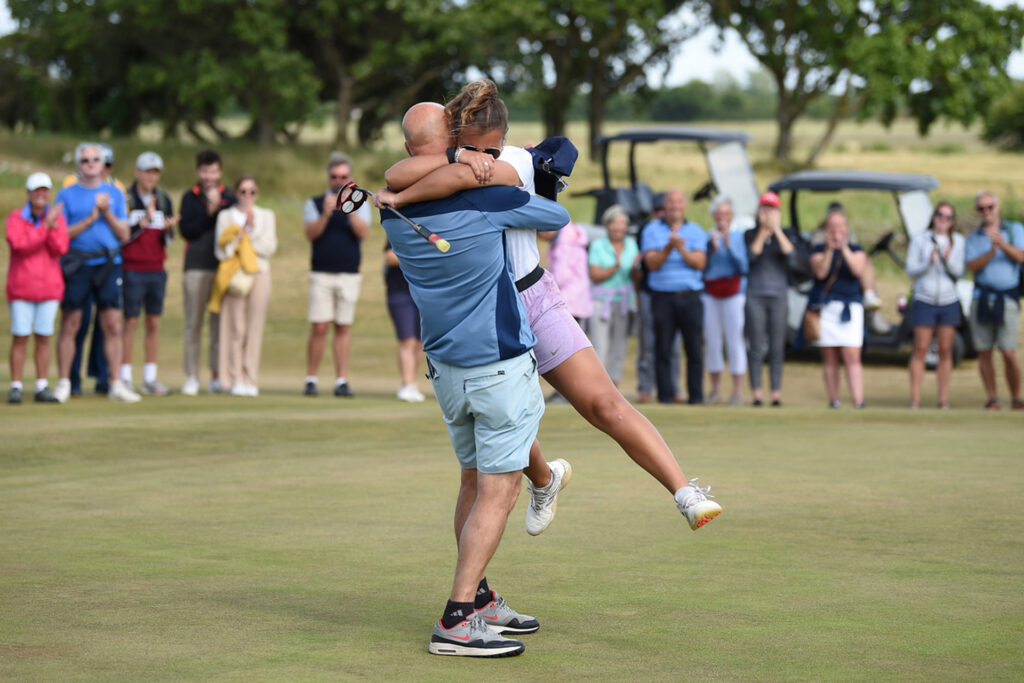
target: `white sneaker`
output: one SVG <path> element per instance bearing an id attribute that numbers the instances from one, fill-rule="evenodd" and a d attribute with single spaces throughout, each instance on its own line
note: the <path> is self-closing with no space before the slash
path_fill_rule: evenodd
<path id="1" fill-rule="evenodd" d="M 59 403 L 65 403 L 70 396 L 71 390 L 70 379 L 59 379 L 54 392 L 53 392 Z"/>
<path id="2" fill-rule="evenodd" d="M 549 484 L 543 488 L 534 488 L 532 483 L 527 484 L 531 493 L 531 497 L 526 516 L 526 529 L 529 534 L 535 536 L 543 532 L 553 520 L 557 510 L 557 499 L 559 492 L 567 486 L 572 476 L 572 467 L 565 459 L 557 459 L 548 463 L 552 475 Z"/>
<path id="3" fill-rule="evenodd" d="M 258 397 L 259 393 L 257 386 L 250 384 L 243 384 L 246 392 L 246 396 L 251 397 Z"/>
<path id="4" fill-rule="evenodd" d="M 200 386 L 199 380 L 195 376 L 191 376 L 186 379 L 181 391 L 183 395 L 190 396 L 195 396 L 198 394 Z"/>
<path id="5" fill-rule="evenodd" d="M 223 393 L 224 390 L 218 378 L 211 378 L 208 383 L 207 387 L 208 389 L 208 393 L 215 394 Z"/>
<path id="6" fill-rule="evenodd" d="M 687 519 L 692 530 L 696 530 L 712 520 L 722 512 L 721 506 L 707 497 L 711 487 L 700 488 L 697 484 L 698 478 L 690 479 L 690 485 L 677 491 L 674 497 L 679 510 Z"/>
<path id="7" fill-rule="evenodd" d="M 245 397 L 249 396 L 247 386 L 240 382 L 233 385 L 228 393 L 232 396 Z"/>
<path id="8" fill-rule="evenodd" d="M 876 309 L 881 307 L 882 301 L 878 294 L 873 290 L 865 290 L 862 296 L 864 309 Z"/>
<path id="9" fill-rule="evenodd" d="M 111 383 L 108 396 L 111 401 L 119 402 L 134 403 L 141 401 L 141 397 L 124 384 L 122 381 L 115 381 Z"/>
<path id="10" fill-rule="evenodd" d="M 397 398 L 402 401 L 411 402 L 423 402 L 425 397 L 414 384 L 401 386 L 397 393 Z"/>

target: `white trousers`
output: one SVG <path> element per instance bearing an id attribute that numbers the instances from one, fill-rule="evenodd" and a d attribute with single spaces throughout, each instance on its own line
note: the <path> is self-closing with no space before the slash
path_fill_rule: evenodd
<path id="1" fill-rule="evenodd" d="M 723 342 L 728 356 L 729 372 L 734 375 L 746 374 L 747 368 L 747 356 L 744 335 L 744 318 L 745 294 L 741 293 L 727 298 L 719 299 L 706 294 L 702 295 L 704 307 L 705 367 L 709 373 L 721 373 L 724 368 Z"/>

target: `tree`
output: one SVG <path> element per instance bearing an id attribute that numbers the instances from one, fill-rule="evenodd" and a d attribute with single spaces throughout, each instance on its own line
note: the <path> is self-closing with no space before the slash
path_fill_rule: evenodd
<path id="1" fill-rule="evenodd" d="M 1007 150 L 1024 150 L 1024 82 L 1017 81 L 1009 91 L 996 100 L 987 117 L 983 136 L 986 141 L 996 144 Z"/>
<path id="2" fill-rule="evenodd" d="M 647 69 L 670 58 L 677 45 L 694 31 L 698 22 L 685 23 L 678 12 L 686 0 L 542 0 L 537 2 L 508 4 L 501 13 L 492 12 L 485 18 L 489 23 L 486 33 L 516 38 L 496 41 L 488 64 L 497 82 L 534 90 L 540 103 L 546 135 L 563 135 L 573 97 L 583 87 L 589 91 L 588 119 L 592 146 L 603 125 L 604 107 L 610 94 L 641 86 Z"/>
<path id="3" fill-rule="evenodd" d="M 1007 83 L 1006 66 L 1009 55 L 1021 43 L 1024 11 L 1014 6 L 1001 11 L 977 0 L 900 0 L 896 2 L 863 2 L 856 0 L 834 0 L 814 4 L 803 0 L 712 0 L 712 18 L 722 30 L 733 29 L 774 78 L 778 93 L 776 159 L 789 162 L 792 155 L 792 130 L 812 102 L 830 93 L 838 94 L 825 135 L 814 146 L 806 162 L 811 165 L 830 140 L 841 120 L 847 117 L 878 115 L 887 125 L 903 109 L 917 120 L 923 135 L 939 117 L 969 125 Z"/>

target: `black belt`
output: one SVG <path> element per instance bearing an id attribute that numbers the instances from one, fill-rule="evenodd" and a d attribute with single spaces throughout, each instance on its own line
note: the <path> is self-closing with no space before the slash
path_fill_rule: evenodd
<path id="1" fill-rule="evenodd" d="M 662 291 L 652 290 L 652 293 L 665 296 L 684 297 L 696 296 L 702 294 L 704 290 L 684 290 L 668 292 Z"/>
<path id="2" fill-rule="evenodd" d="M 521 293 L 535 284 L 543 277 L 545 271 L 539 264 L 535 269 L 515 282 L 516 290 Z"/>

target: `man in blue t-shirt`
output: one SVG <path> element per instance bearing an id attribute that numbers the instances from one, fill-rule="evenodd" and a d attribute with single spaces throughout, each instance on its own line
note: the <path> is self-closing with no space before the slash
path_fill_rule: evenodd
<path id="1" fill-rule="evenodd" d="M 74 341 L 82 320 L 83 310 L 90 298 L 95 300 L 99 311 L 99 320 L 104 336 L 104 351 L 109 367 L 120 368 L 122 350 L 120 309 L 122 296 L 121 287 L 122 274 L 120 248 L 130 235 L 124 194 L 114 186 L 103 181 L 104 159 L 100 146 L 94 143 L 80 143 L 75 151 L 75 160 L 80 169 L 80 182 L 62 189 L 56 201 L 63 204 L 70 242 L 68 257 L 64 261 L 65 289 L 58 355 L 59 381 L 54 395 L 62 402 L 66 401 L 71 392 L 70 373 L 75 347 Z M 113 401 L 136 402 L 141 399 L 118 379 L 110 384 L 109 397 Z"/>
<path id="2" fill-rule="evenodd" d="M 332 152 L 327 162 L 328 188 L 326 192 L 307 199 L 304 210 L 305 237 L 311 242 L 311 270 L 309 282 L 309 318 L 311 329 L 307 347 L 307 373 L 303 393 L 308 396 L 317 396 L 317 372 L 325 348 L 330 326 L 335 327 L 332 349 L 335 365 L 334 396 L 351 398 L 353 394 L 347 379 L 351 344 L 350 330 L 361 286 L 361 243 L 369 233 L 370 214 L 368 204 L 351 214 L 334 211 L 337 194 L 352 178 L 352 164 L 350 158 L 339 152 Z"/>
<path id="3" fill-rule="evenodd" d="M 703 304 L 700 296 L 704 289 L 703 271 L 707 263 L 707 235 L 700 226 L 685 219 L 687 200 L 681 189 L 676 188 L 666 192 L 664 202 L 664 217 L 650 222 L 643 230 L 641 248 L 645 265 L 649 271 L 647 283 L 651 294 L 655 339 L 656 378 L 659 402 L 672 404 L 675 400 L 671 375 L 672 347 L 678 329 L 682 334 L 686 359 L 688 398 L 690 404 L 703 404 Z"/>
<path id="4" fill-rule="evenodd" d="M 980 225 L 967 236 L 965 248 L 967 265 L 974 276 L 975 285 L 970 314 L 972 339 L 979 356 L 979 370 L 988 399 L 986 409 L 1000 410 L 992 351 L 997 345 L 1003 355 L 1006 377 L 1010 391 L 1012 409 L 1024 411 L 1024 403 L 1021 399 L 1021 373 L 1016 353 L 1020 311 L 1019 306 L 1021 265 L 1024 261 L 1024 226 L 1017 222 L 1004 220 L 1000 217 L 998 200 L 992 192 L 982 191 L 976 195 L 975 207 L 980 219 Z"/>

